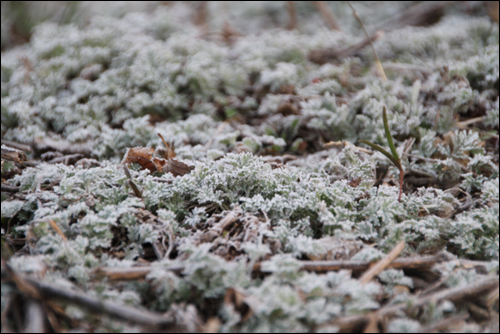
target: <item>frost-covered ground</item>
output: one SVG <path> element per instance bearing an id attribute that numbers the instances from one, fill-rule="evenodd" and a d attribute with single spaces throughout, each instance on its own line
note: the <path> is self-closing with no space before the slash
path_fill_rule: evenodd
<path id="1" fill-rule="evenodd" d="M 499 108 L 499 28 L 487 14 L 489 8 L 468 2 L 445 7 L 439 21 L 425 27 L 395 26 L 373 43 L 388 79 L 380 77 L 369 45 L 345 57 L 338 54 L 365 40 L 365 34 L 345 2 L 328 3 L 343 31 L 330 30 L 313 5 L 297 1 L 298 30 L 284 30 L 290 17 L 285 2 L 210 2 L 204 24 L 192 24 L 201 7 L 185 3 L 73 3 L 40 7 L 35 3 L 21 10 L 34 24 L 30 41 L 21 45 L 14 24 L 19 10 L 2 2 L 1 128 L 2 144 L 25 151 L 29 161 L 18 164 L 2 154 L 2 279 L 2 310 L 2 329 L 20 331 L 29 322 L 28 304 L 37 298 L 52 300 L 40 284 L 87 294 L 91 299 L 111 301 L 118 311 L 88 309 L 76 298 L 44 306 L 45 328 L 56 330 L 129 331 L 170 330 L 238 332 L 358 331 L 370 328 L 391 332 L 440 331 L 494 331 L 498 316 L 499 205 L 498 150 Z M 183 176 L 148 172 L 138 164 L 129 165 L 131 181 L 120 163 L 129 147 L 164 147 L 158 133 L 174 144 L 177 158 L 195 169 Z M 416 2 L 353 2 L 369 33 Z M 405 170 L 404 194 L 398 202 L 399 171 L 381 154 L 358 142 L 363 139 L 388 147 L 382 119 L 383 106 L 387 106 L 390 129 Z M 401 258 L 370 280 L 363 281 L 368 262 L 382 259 L 402 241 L 406 242 Z M 143 321 L 127 316 L 125 305 L 144 312 Z M 319 62 L 314 55 L 333 53 L 338 55 Z M 53 21 L 38 24 L 37 15 Z M 161 321 L 153 317 L 166 312 Z"/>

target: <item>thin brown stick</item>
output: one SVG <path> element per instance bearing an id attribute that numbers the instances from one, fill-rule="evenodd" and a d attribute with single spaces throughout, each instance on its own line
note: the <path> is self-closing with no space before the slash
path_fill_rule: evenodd
<path id="1" fill-rule="evenodd" d="M 72 162 L 75 163 L 79 160 L 85 157 L 82 154 L 78 153 L 74 154 L 72 154 L 59 157 L 57 157 L 46 162 L 46 163 L 50 164 L 54 164 L 61 163 L 68 165 Z"/>
<path id="2" fill-rule="evenodd" d="M 236 211 L 236 210 L 230 212 L 217 223 L 209 230 L 204 233 L 202 237 L 203 242 L 210 242 L 214 240 L 222 234 L 224 230 L 225 230 L 230 226 L 238 219 L 241 214 L 241 211 Z"/>
<path id="3" fill-rule="evenodd" d="M 122 166 L 125 174 L 128 179 L 128 184 L 132 189 L 134 193 L 137 197 L 142 199 L 142 194 L 138 187 L 133 180 L 129 170 L 125 163 Z"/>
<path id="4" fill-rule="evenodd" d="M 123 280 L 132 280 L 143 279 L 148 275 L 150 271 L 157 269 L 161 269 L 167 271 L 171 271 L 175 273 L 180 273 L 184 270 L 184 266 L 157 267 L 146 266 L 142 267 L 122 268 L 111 268 L 101 267 L 94 270 L 93 275 L 96 279 L 100 279 L 105 278 L 116 281 Z"/>
<path id="5" fill-rule="evenodd" d="M 490 310 L 493 308 L 494 304 L 498 301 L 499 297 L 499 289 L 497 286 L 497 289 L 496 289 L 491 292 L 490 292 L 486 298 L 486 304 Z"/>
<path id="6" fill-rule="evenodd" d="M 499 282 L 499 277 L 488 277 L 477 281 L 465 286 L 459 286 L 440 291 L 428 296 L 416 299 L 412 304 L 413 307 L 419 307 L 427 304 L 431 302 L 437 303 L 438 301 L 445 300 L 456 301 L 461 300 L 467 297 L 480 296 L 484 293 L 498 286 Z M 404 303 L 383 308 L 377 312 L 379 312 L 381 316 L 392 314 L 407 307 Z"/>
<path id="7" fill-rule="evenodd" d="M 7 185 L 2 183 L 1 186 L 1 191 L 3 192 L 16 193 L 20 191 L 20 187 L 13 186 Z"/>
<path id="8" fill-rule="evenodd" d="M 404 180 L 404 171 L 402 167 L 399 169 L 400 177 L 400 183 L 399 192 L 398 201 L 401 202 L 401 198 L 403 190 Z"/>
<path id="9" fill-rule="evenodd" d="M 138 187 L 133 180 L 129 179 L 128 182 L 129 185 L 132 189 L 134 193 L 137 197 L 142 199 L 142 194 Z"/>
<path id="10" fill-rule="evenodd" d="M 425 326 L 420 328 L 420 332 L 423 333 L 434 333 L 438 331 L 445 331 L 450 327 L 455 325 L 460 321 L 465 320 L 470 316 L 466 313 L 462 313 L 454 316 L 451 316 L 435 323 L 430 325 Z"/>
<path id="11" fill-rule="evenodd" d="M 371 314 L 351 316 L 341 318 L 334 320 L 331 324 L 339 327 L 339 332 L 344 332 L 362 324 L 366 325 L 373 316 L 379 319 L 383 317 L 395 314 L 409 308 L 409 307 L 416 308 L 423 306 L 430 303 L 437 303 L 442 300 L 458 301 L 462 299 L 474 296 L 479 296 L 492 289 L 498 286 L 499 282 L 499 277 L 488 277 L 464 286 L 460 286 L 440 291 L 428 296 L 415 299 L 412 303 L 404 303 L 383 307 Z"/>
<path id="12" fill-rule="evenodd" d="M 465 128 L 469 125 L 474 124 L 480 122 L 481 122 L 485 119 L 483 118 L 485 117 L 482 116 L 478 117 L 462 121 L 457 123 L 457 127 L 461 128 Z"/>
<path id="13" fill-rule="evenodd" d="M 313 1 L 314 4 L 318 9 L 320 13 L 326 21 L 329 27 L 334 30 L 341 31 L 341 29 L 335 16 L 331 10 L 329 8 L 326 2 L 324 1 Z"/>
<path id="14" fill-rule="evenodd" d="M 1 158 L 6 160 L 13 161 L 19 163 L 21 163 L 27 160 L 25 153 L 21 150 L 15 148 L 9 147 L 3 144 L 2 143 L 1 150 Z"/>
<path id="15" fill-rule="evenodd" d="M 360 52 L 363 48 L 370 44 L 370 41 L 375 41 L 380 38 L 384 36 L 384 32 L 378 31 L 376 33 L 363 40 L 357 44 L 348 48 L 340 50 L 330 48 L 314 50 L 311 51 L 308 57 L 310 61 L 321 65 L 331 61 L 335 59 L 342 59 L 347 57 L 351 57 L 355 55 Z"/>
<path id="16" fill-rule="evenodd" d="M 297 17 L 295 5 L 294 1 L 287 1 L 287 9 L 289 16 L 290 20 L 287 26 L 288 31 L 289 30 L 293 30 L 297 28 Z"/>
<path id="17" fill-rule="evenodd" d="M 361 332 L 369 324 L 370 318 L 368 315 L 355 315 L 349 316 L 339 318 L 334 320 L 331 324 L 338 327 L 338 332 L 340 333 Z"/>
<path id="18" fill-rule="evenodd" d="M 104 314 L 134 323 L 152 326 L 166 326 L 174 324 L 174 320 L 163 316 L 163 315 L 145 310 L 123 305 L 89 296 L 83 293 L 67 290 L 57 286 L 38 281 L 15 272 L 2 262 L 2 281 L 7 280 L 13 281 L 20 291 L 32 298 L 39 299 L 53 300 L 56 299 L 65 301 L 85 308 L 92 313 L 97 314 Z M 7 266 L 7 270 L 3 269 Z"/>
<path id="19" fill-rule="evenodd" d="M 379 30 L 390 31 L 404 27 L 409 25 L 416 26 L 424 24 L 428 24 L 431 19 L 437 15 L 438 15 L 448 6 L 457 3 L 457 1 L 430 1 L 428 2 L 422 2 L 406 9 L 394 15 L 392 15 L 386 20 L 376 26 L 372 29 Z"/>
<path id="20" fill-rule="evenodd" d="M 354 272 L 362 272 L 367 270 L 373 262 L 367 261 L 352 261 L 348 260 L 344 261 L 302 261 L 301 270 L 307 271 L 322 272 L 343 270 L 351 270 Z M 427 269 L 435 264 L 450 261 L 450 257 L 445 253 L 441 253 L 434 256 L 429 256 L 409 258 L 401 258 L 395 260 L 387 266 L 387 268 L 402 269 Z M 253 268 L 254 272 L 262 272 L 261 263 L 256 263 Z"/>
<path id="21" fill-rule="evenodd" d="M 173 142 L 169 143 L 167 143 L 163 136 L 159 133 L 157 133 L 158 135 L 162 140 L 166 148 L 167 152 L 166 151 L 166 156 L 163 157 L 168 160 L 169 160 L 175 157 L 176 157 L 175 150 Z"/>
<path id="22" fill-rule="evenodd" d="M 54 220 L 50 219 L 48 221 L 50 225 L 61 237 L 64 241 L 65 241 L 69 240 L 67 238 L 57 224 Z"/>
<path id="23" fill-rule="evenodd" d="M 372 263 L 368 261 L 302 261 L 301 270 L 306 271 L 323 272 L 343 270 L 350 270 L 356 273 L 367 271 Z M 145 278 L 150 271 L 159 268 L 150 266 L 140 266 L 142 267 L 124 268 L 111 268 L 101 267 L 95 270 L 94 275 L 98 278 L 106 277 L 112 280 L 129 280 Z M 450 257 L 445 254 L 436 254 L 438 255 L 410 258 L 398 258 L 391 263 L 385 268 L 404 269 L 428 269 L 438 263 L 448 262 Z M 179 274 L 185 269 L 182 265 L 165 267 L 163 269 Z M 266 274 L 267 272 L 262 270 L 261 266 L 261 262 L 253 264 L 253 273 Z M 476 267 L 484 267 L 490 263 L 487 262 L 473 261 Z M 459 261 L 460 266 L 471 266 L 471 263 Z M 454 262 L 457 260 L 453 260 L 449 262 Z"/>
<path id="24" fill-rule="evenodd" d="M 236 221 L 241 214 L 241 212 L 235 211 L 231 211 L 230 213 L 223 218 L 216 224 L 210 229 L 220 234 L 221 233 L 226 229 L 233 223 Z"/>
<path id="25" fill-rule="evenodd" d="M 2 139 L 2 144 L 5 145 L 15 148 L 22 151 L 28 152 L 32 152 L 32 148 L 28 145 L 18 143 Z"/>
<path id="26" fill-rule="evenodd" d="M 387 78 L 385 72 L 378 56 L 372 42 L 370 37 L 362 21 L 357 12 L 354 8 L 349 1 L 346 1 L 348 5 L 349 5 L 353 12 L 353 14 L 360 24 L 365 33 L 366 36 L 370 44 L 375 57 L 375 60 L 377 68 L 384 81 L 387 81 Z"/>
<path id="27" fill-rule="evenodd" d="M 372 280 L 372 279 L 386 268 L 399 256 L 404 249 L 406 244 L 404 240 L 399 242 L 390 253 L 374 265 L 367 271 L 364 273 L 360 279 L 361 284 L 365 284 Z"/>
<path id="28" fill-rule="evenodd" d="M 208 9 L 208 1 L 195 1 L 193 2 L 194 12 L 192 16 L 192 20 L 194 25 L 202 27 L 202 29 L 207 29 L 208 27 L 208 18 L 209 14 Z"/>

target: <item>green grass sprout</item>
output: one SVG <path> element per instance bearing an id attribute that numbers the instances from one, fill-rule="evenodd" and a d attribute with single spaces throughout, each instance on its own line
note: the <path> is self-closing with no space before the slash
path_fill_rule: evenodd
<path id="1" fill-rule="evenodd" d="M 404 174 L 404 170 L 399 156 L 393 142 L 388 123 L 387 112 L 386 105 L 383 108 L 383 120 L 386 137 L 392 154 L 388 152 L 384 149 L 378 145 L 366 140 L 359 140 L 359 142 L 366 144 L 385 155 L 400 171 L 400 185 L 399 196 L 398 201 L 401 201 L 401 197 L 403 185 Z"/>

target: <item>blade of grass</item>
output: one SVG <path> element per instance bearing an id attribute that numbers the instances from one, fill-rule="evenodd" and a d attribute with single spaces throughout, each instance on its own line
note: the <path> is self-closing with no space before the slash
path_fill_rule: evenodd
<path id="1" fill-rule="evenodd" d="M 387 112 L 386 106 L 384 106 L 383 109 L 383 120 L 385 132 L 388 142 L 390 148 L 393 156 L 397 161 L 400 161 L 397 151 L 393 142 L 388 123 Z M 399 163 L 395 165 L 400 165 L 400 163 Z"/>
<path id="2" fill-rule="evenodd" d="M 359 142 L 366 144 L 370 146 L 374 149 L 385 155 L 386 157 L 390 159 L 393 164 L 399 169 L 402 169 L 400 168 L 401 166 L 400 161 L 395 159 L 391 154 L 381 147 L 380 146 L 370 142 L 366 140 L 359 140 Z"/>

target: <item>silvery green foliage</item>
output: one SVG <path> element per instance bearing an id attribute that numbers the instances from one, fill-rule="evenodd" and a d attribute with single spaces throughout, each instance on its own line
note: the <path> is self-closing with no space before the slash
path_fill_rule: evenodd
<path id="1" fill-rule="evenodd" d="M 2 197 L 2 222 L 15 221 L 11 234 L 34 236 L 37 242 L 26 248 L 34 257 L 20 256 L 9 260 L 14 269 L 27 273 L 48 266 L 47 281 L 69 289 L 83 287 L 91 294 L 123 304 L 144 305 L 163 313 L 178 303 L 201 305 L 208 300 L 223 304 L 216 311 L 223 321 L 220 331 L 261 332 L 328 331 L 333 318 L 377 311 L 382 293 L 391 294 L 393 285 L 412 287 L 412 279 L 399 270 L 388 269 L 379 275 L 379 282 L 362 285 L 346 271 L 317 274 L 300 271 L 299 259 L 325 254 L 320 239 L 329 236 L 372 243 L 349 259 L 355 261 L 376 261 L 403 239 L 407 242 L 407 252 L 423 252 L 437 245 L 465 258 L 491 260 L 490 273 L 498 272 L 498 163 L 491 155 L 482 133 L 456 129 L 457 118 L 474 111 L 485 111 L 484 122 L 488 130 L 498 130 L 498 27 L 481 18 L 468 19 L 448 16 L 432 28 L 410 27 L 393 31 L 374 44 L 382 60 L 409 66 L 409 74 L 389 70 L 387 83 L 368 72 L 369 49 L 356 56 L 320 66 L 308 60 L 310 51 L 327 47 L 342 50 L 363 40 L 358 25 L 345 5 L 331 3 L 343 26 L 353 34 L 319 29 L 316 19 L 306 20 L 303 27 L 310 35 L 278 29 L 251 36 L 248 32 L 271 26 L 272 19 L 284 20 L 283 4 L 274 2 L 227 4 L 219 8 L 244 35 L 226 44 L 211 37 L 202 38 L 188 22 L 191 11 L 184 2 L 167 7 L 152 3 L 150 13 L 125 13 L 126 4 L 106 4 L 101 17 L 94 17 L 85 27 L 44 24 L 37 26 L 29 44 L 3 52 L 1 75 L 2 139 L 30 144 L 47 139 L 88 147 L 88 154 L 102 161 L 101 167 L 87 168 L 42 163 L 8 180 L 9 185 L 20 186 L 21 198 Z M 380 154 L 370 155 L 351 143 L 363 138 L 387 147 L 381 115 L 384 105 L 389 109 L 389 126 L 407 172 L 456 185 L 475 206 L 462 212 L 462 203 L 449 191 L 426 186 L 404 194 L 398 203 L 398 188 L 387 184 L 373 188 L 376 167 L 388 160 Z M 268 228 L 254 241 L 243 242 L 236 261 L 230 262 L 212 253 L 215 243 L 196 241 L 215 213 L 237 209 L 265 220 Z M 142 200 L 133 195 L 119 162 L 127 147 L 161 147 L 159 133 L 175 145 L 177 156 L 196 168 L 184 177 L 153 174 L 130 165 L 131 176 L 143 194 Z M 175 237 L 176 254 L 156 263 L 144 282 L 117 287 L 109 282 L 91 282 L 90 271 L 99 266 L 130 268 L 152 243 L 169 240 L 166 230 Z M 453 265 L 437 268 L 448 286 L 458 286 L 478 280 L 479 274 Z M 241 313 L 222 301 L 229 287 L 248 297 L 253 316 L 243 322 Z M 355 4 L 368 25 L 376 25 L 381 16 L 410 5 L 402 2 L 373 11 L 372 4 Z M 448 302 L 427 306 L 421 318 L 431 323 L 457 310 Z M 274 169 L 260 154 L 309 153 Z M 422 329 L 414 319 L 394 319 L 386 330 L 394 332 L 410 332 Z M 261 268 L 271 274 L 253 280 L 246 259 L 252 263 L 264 259 Z M 103 320 L 102 330 L 125 331 L 130 329 L 117 322 Z M 280 113 L 282 102 L 293 102 L 298 112 Z M 211 29 L 223 25 L 223 14 L 210 18 Z M 407 138 L 416 138 L 409 155 L 402 155 Z M 308 3 L 297 3 L 297 7 L 309 13 L 316 10 Z M 51 226 L 49 219 L 57 224 L 68 240 L 64 240 Z M 144 223 L 139 215 L 149 213 L 156 223 Z M 410 302 L 406 295 L 394 297 L 391 303 Z M 323 143 L 337 140 L 339 145 L 325 151 Z M 169 270 L 170 266 L 184 266 L 181 276 Z M 277 241 L 279 248 L 271 250 L 267 240 Z M 392 168 L 386 181 L 398 178 Z M 90 5 L 84 4 L 84 11 L 92 12 Z M 11 171 L 6 162 L 1 172 Z M 69 310 L 78 319 L 79 310 Z M 239 124 L 239 116 L 248 124 Z"/>
<path id="2" fill-rule="evenodd" d="M 495 179 L 484 182 L 482 192 L 482 199 L 488 203 L 490 205 L 494 207 L 496 203 L 498 209 L 499 195 L 499 179 L 498 177 Z"/>
<path id="3" fill-rule="evenodd" d="M 278 90 L 281 86 L 286 85 L 290 85 L 294 84 L 298 81 L 299 77 L 296 66 L 291 63 L 285 63 L 281 62 L 276 64 L 275 70 L 265 70 L 261 72 L 260 82 L 265 85 L 269 85 L 272 91 Z"/>
<path id="4" fill-rule="evenodd" d="M 383 105 L 393 112 L 388 116 L 389 124 L 393 138 L 406 137 L 415 132 L 421 124 L 421 117 L 424 113 L 424 109 L 418 104 L 413 104 L 411 98 L 414 93 L 414 88 L 411 86 L 405 86 L 397 81 L 389 81 L 385 83 L 379 80 L 369 84 L 354 97 L 351 103 L 352 109 L 356 111 L 361 110 L 356 117 L 355 124 L 359 139 L 365 139 L 386 146 L 382 115 Z"/>
<path id="5" fill-rule="evenodd" d="M 499 239 L 498 235 L 499 231 L 498 214 L 499 216 L 498 204 L 488 208 L 476 209 L 472 211 L 463 213 L 457 216 L 450 235 L 455 236 L 449 241 L 459 247 L 459 253 L 473 254 L 477 257 L 489 259 L 498 259 Z"/>
<path id="6" fill-rule="evenodd" d="M 484 20 L 473 18 L 466 19 L 466 24 L 463 18 L 450 16 L 444 19 L 438 24 L 434 25 L 431 29 L 427 29 L 420 27 L 407 27 L 390 32 L 387 37 L 375 42 L 375 46 L 378 54 L 381 60 L 387 59 L 404 63 L 412 63 L 421 64 L 427 62 L 434 65 L 436 60 L 447 59 L 463 60 L 469 57 L 477 55 L 477 47 L 482 48 L 491 44 L 498 43 L 495 39 L 495 30 L 499 27 L 494 27 Z"/>
<path id="7" fill-rule="evenodd" d="M 472 56 L 465 61 L 455 63 L 450 69 L 450 74 L 456 74 L 463 75 L 469 82 L 470 86 L 474 89 L 481 91 L 488 89 L 494 89 L 499 79 L 499 46 L 498 45 L 489 45 L 483 50 L 484 54 Z"/>
<path id="8" fill-rule="evenodd" d="M 337 107 L 335 96 L 332 96 L 328 91 L 319 98 L 312 99 L 301 103 L 302 113 L 305 119 L 307 119 L 307 127 L 313 131 L 318 131 L 328 133 L 327 140 L 338 140 L 340 139 L 351 140 L 355 138 L 354 129 L 351 124 L 353 121 L 353 114 L 345 105 L 341 107 Z"/>
<path id="9" fill-rule="evenodd" d="M 341 66 L 326 65 L 318 66 L 307 61 L 307 51 L 326 45 L 353 43 L 343 34 L 303 36 L 295 32 L 279 31 L 240 39 L 231 47 L 195 38 L 192 31 L 179 25 L 186 13 L 180 4 L 175 10 L 183 15 L 176 16 L 161 6 L 151 17 L 138 13 L 126 15 L 122 20 L 95 18 L 86 30 L 73 26 L 60 28 L 52 24 L 38 26 L 33 37 L 30 50 L 16 50 L 6 54 L 2 62 L 2 131 L 7 139 L 25 142 L 30 138 L 44 137 L 49 130 L 72 143 L 87 142 L 96 157 L 117 159 L 129 146 L 160 144 L 154 133 L 163 129 L 160 125 L 150 126 L 144 115 L 155 115 L 174 121 L 189 111 L 214 114 L 215 102 L 225 108 L 233 108 L 225 95 L 243 97 L 244 88 L 254 79 L 276 91 L 292 82 L 302 97 L 323 96 L 321 106 L 316 102 L 304 105 L 305 119 L 298 122 L 293 116 L 284 119 L 284 129 L 272 129 L 272 136 L 284 138 L 288 148 L 297 150 L 300 145 L 294 138 L 297 129 L 320 131 L 322 138 L 328 140 L 349 139 L 367 139 L 382 144 L 383 136 L 380 113 L 382 103 L 392 111 L 389 121 L 393 132 L 400 138 L 415 134 L 423 118 L 434 119 L 438 109 L 431 105 L 425 114 L 417 86 L 391 80 L 383 86 L 376 78 L 368 77 L 362 85 L 356 84 L 350 72 L 359 64 L 357 58 L 345 60 Z M 458 103 L 455 109 L 482 101 L 487 103 L 487 97 L 479 94 L 498 78 L 498 56 L 487 33 L 485 22 L 477 19 L 458 26 L 455 20 L 448 20 L 433 28 L 434 39 L 425 37 L 421 40 L 441 52 L 449 49 L 453 57 L 462 60 L 449 72 L 463 75 L 471 81 L 470 87 L 464 88 L 470 96 L 453 90 L 455 83 L 438 82 L 432 85 L 433 75 L 421 85 L 423 94 L 442 85 L 442 93 L 456 100 L 456 95 L 467 101 Z M 455 31 L 481 36 L 481 45 L 485 45 L 485 54 L 465 59 L 461 48 L 459 58 L 455 45 L 464 38 Z M 353 100 L 348 105 L 336 106 L 334 95 L 346 95 L 339 85 L 340 80 L 357 90 Z M 198 140 L 190 136 L 194 129 L 187 127 L 174 132 L 171 139 L 182 146 L 186 144 L 186 137 L 194 141 L 188 145 L 196 146 Z M 265 137 L 246 144 L 254 153 L 264 146 Z M 394 52 L 408 38 L 396 38 L 397 42 L 383 50 Z M 20 57 L 27 60 L 35 70 L 26 75 Z M 280 143 L 271 145 L 275 153 L 284 150 L 284 146 Z M 406 28 L 416 35 L 427 36 L 418 28 Z M 444 111 L 439 120 L 452 119 Z M 264 111 L 265 101 L 258 110 Z M 420 50 L 426 46 L 412 46 Z M 443 95 L 443 103 L 450 99 Z M 222 140 L 211 143 L 218 146 Z M 478 86 L 472 81 L 477 77 Z M 69 88 L 65 83 L 70 77 Z M 405 53 L 413 50 L 405 47 Z"/>
<path id="10" fill-rule="evenodd" d="M 420 156 L 432 159 L 411 160 L 409 167 L 423 172 L 427 174 L 431 177 L 435 177 L 442 180 L 458 181 L 461 177 L 464 178 L 467 170 L 473 171 L 477 174 L 483 174 L 494 179 L 498 174 L 498 167 L 492 160 L 490 155 L 485 155 L 485 150 L 477 132 L 467 131 L 464 130 L 460 131 L 456 130 L 447 134 L 449 141 L 435 141 L 435 131 L 421 131 L 422 137 L 419 145 L 412 152 L 412 156 Z"/>
<path id="11" fill-rule="evenodd" d="M 499 100 L 498 97 L 496 101 L 488 111 L 487 109 L 487 113 L 485 117 L 485 124 L 489 125 L 493 127 L 499 127 L 499 117 L 500 119 L 499 110 Z"/>
<path id="12" fill-rule="evenodd" d="M 360 290 L 355 287 L 360 287 L 355 280 L 351 279 L 348 272 L 332 273 L 325 275 L 320 275 L 298 271 L 299 264 L 293 257 L 275 255 L 272 260 L 263 263 L 263 270 L 274 272 L 260 284 L 240 291 L 252 296 L 254 302 L 248 300 L 256 317 L 243 324 L 242 331 L 259 331 L 265 329 L 269 331 L 298 331 L 303 330 L 308 326 L 321 324 L 340 314 L 345 294 L 351 295 L 352 299 L 346 307 L 354 312 L 358 298 L 363 299 L 365 305 L 380 291 L 376 285 L 370 284 Z M 231 305 L 225 305 L 223 312 L 223 317 L 228 320 L 223 328 L 227 331 L 236 329 L 235 325 L 240 319 L 240 315 L 235 312 Z M 302 302 L 297 290 L 298 286 L 308 301 Z"/>
<path id="13" fill-rule="evenodd" d="M 194 226 L 205 220 L 206 220 L 207 215 L 205 214 L 205 210 L 207 210 L 203 207 L 197 207 L 193 209 L 193 211 L 186 218 L 185 223 L 191 226 Z"/>
<path id="14" fill-rule="evenodd" d="M 408 319 L 394 319 L 389 325 L 387 331 L 390 333 L 418 333 L 421 331 L 421 327 L 419 322 L 414 320 Z"/>
<path id="15" fill-rule="evenodd" d="M 388 269 L 381 272 L 378 276 L 378 278 L 383 282 L 389 285 L 389 286 L 394 285 L 401 285 L 406 286 L 410 288 L 413 288 L 413 282 L 410 278 L 406 277 L 405 276 L 403 271 L 401 270 L 392 269 Z"/>

